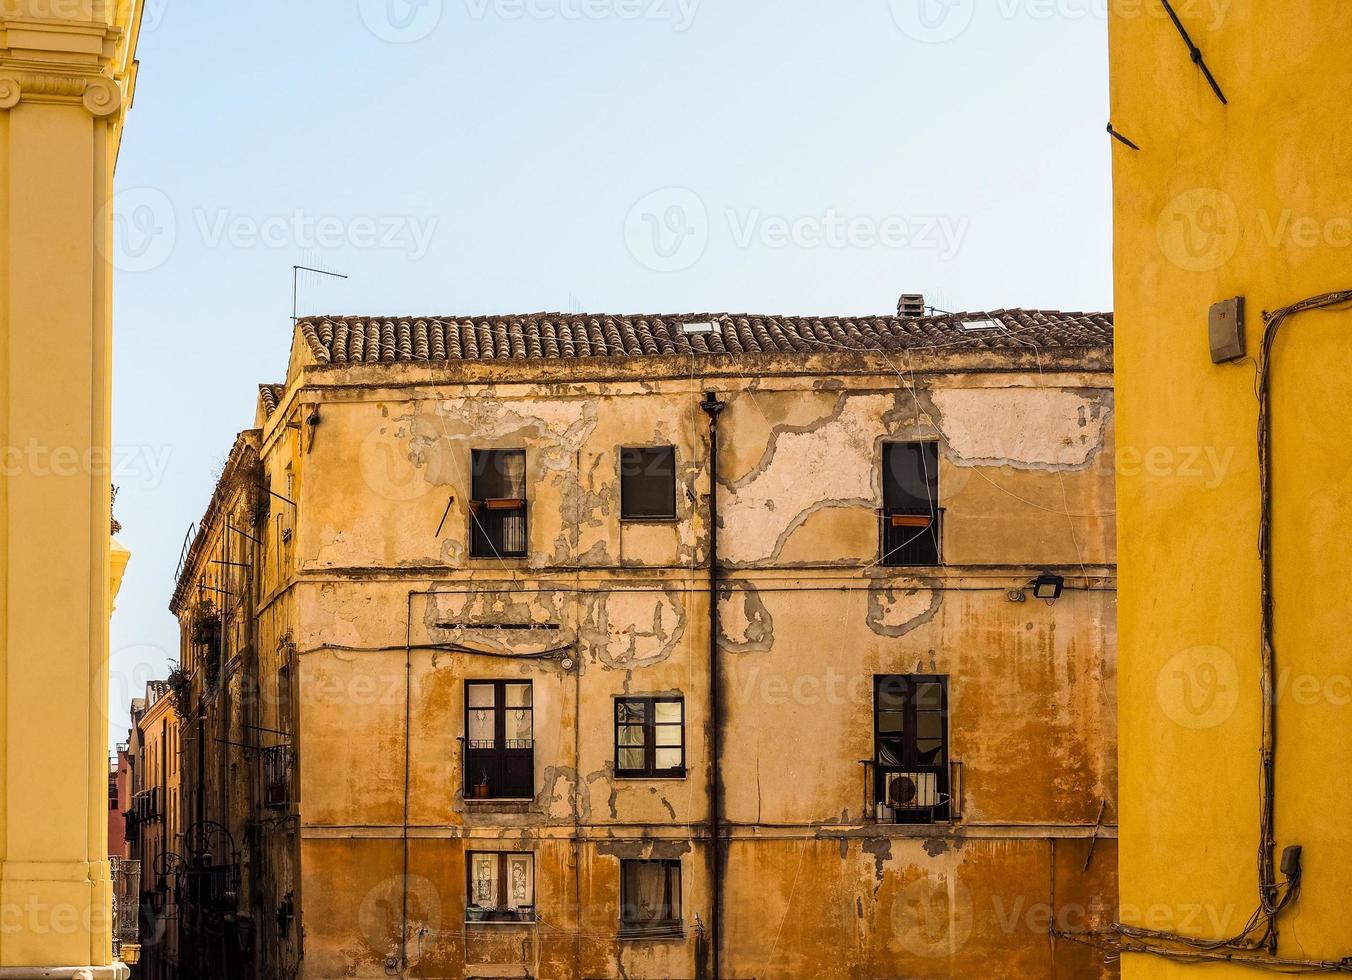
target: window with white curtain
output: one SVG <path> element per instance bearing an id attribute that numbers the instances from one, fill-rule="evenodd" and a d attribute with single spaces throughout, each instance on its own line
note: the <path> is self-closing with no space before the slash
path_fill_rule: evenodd
<path id="1" fill-rule="evenodd" d="M 470 921 L 533 921 L 535 917 L 534 855 L 527 852 L 469 852 L 467 866 L 467 904 L 466 918 Z"/>

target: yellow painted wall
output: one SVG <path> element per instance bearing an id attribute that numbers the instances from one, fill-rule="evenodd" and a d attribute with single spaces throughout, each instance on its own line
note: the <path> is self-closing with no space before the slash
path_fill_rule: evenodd
<path id="1" fill-rule="evenodd" d="M 9 0 L 0 6 L 0 363 L 0 449 L 4 452 L 0 497 L 0 736 L 4 767 L 0 779 L 0 903 L 6 920 L 0 934 L 0 969 L 92 965 L 111 977 L 126 968 L 111 964 L 106 810 L 108 617 L 112 574 L 109 505 L 112 176 L 121 122 L 132 91 L 134 36 L 141 4 L 94 0 L 56 5 L 36 0 Z"/>
<path id="2" fill-rule="evenodd" d="M 1125 923 L 1213 938 L 1237 933 L 1257 905 L 1260 712 L 1257 408 L 1254 361 L 1216 366 L 1209 359 L 1206 326 L 1210 304 L 1239 294 L 1247 298 L 1249 353 L 1258 353 L 1263 312 L 1352 285 L 1352 131 L 1347 124 L 1352 97 L 1352 6 L 1341 0 L 1270 3 L 1174 2 L 1230 103 L 1218 101 L 1158 3 L 1119 0 L 1111 21 L 1112 123 L 1141 150 L 1114 143 L 1119 467 L 1121 898 Z M 1281 957 L 1323 960 L 1352 956 L 1345 895 L 1352 872 L 1352 830 L 1342 817 L 1352 799 L 1352 770 L 1342 763 L 1352 719 L 1352 654 L 1343 640 L 1352 624 L 1344 586 L 1352 566 L 1352 450 L 1351 311 L 1306 313 L 1286 323 L 1273 362 L 1277 704 L 1276 842 L 1304 845 L 1304 888 L 1298 904 L 1279 921 Z M 1152 957 L 1126 956 L 1127 978 L 1185 976 L 1187 969 Z M 1219 966 L 1210 976 L 1240 976 L 1253 971 Z"/>

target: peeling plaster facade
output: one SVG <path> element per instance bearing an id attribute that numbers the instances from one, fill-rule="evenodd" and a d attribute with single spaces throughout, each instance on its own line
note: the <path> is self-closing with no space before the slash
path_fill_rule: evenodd
<path id="1" fill-rule="evenodd" d="M 277 877 L 256 895 L 293 893 L 297 920 L 283 950 L 305 977 L 697 978 L 711 975 L 710 757 L 707 420 L 697 401 L 710 389 L 729 402 L 720 422 L 722 963 L 723 977 L 1095 977 L 1111 975 L 1093 949 L 1049 935 L 1049 915 L 1068 933 L 1107 927 L 1115 910 L 1114 574 L 1111 352 L 1094 348 L 1032 358 L 1004 352 L 917 355 L 905 375 L 869 355 L 705 357 L 624 359 L 479 363 L 318 365 L 297 342 L 281 403 L 256 417 L 260 477 L 275 494 L 266 514 L 230 469 L 186 564 L 174 606 L 188 628 L 197 583 L 219 589 L 218 532 L 231 505 L 257 538 L 238 623 L 254 655 L 222 661 L 256 677 L 225 682 L 229 691 L 265 689 L 287 657 L 297 673 L 292 720 L 280 720 L 266 697 L 252 724 L 293 732 L 299 770 L 280 848 L 250 873 Z M 918 673 L 950 676 L 950 752 L 961 764 L 960 816 L 935 826 L 877 824 L 861 761 L 873 756 L 873 676 Z M 465 680 L 531 680 L 534 706 L 534 798 L 513 802 L 475 800 L 464 768 Z M 878 565 L 882 443 L 939 438 L 944 566 L 902 570 Z M 470 451 L 525 448 L 529 502 L 528 558 L 469 559 Z M 683 695 L 687 777 L 654 781 L 615 777 L 614 698 L 626 695 Z M 529 851 L 535 856 L 535 923 L 466 923 L 467 851 Z M 619 936 L 621 859 L 680 860 L 683 935 L 642 941 Z M 637 524 L 619 519 L 619 448 L 672 444 L 677 458 L 677 520 Z M 1007 594 L 1049 569 L 1068 578 L 1059 602 L 1011 601 Z M 569 659 L 528 659 L 564 647 Z"/>

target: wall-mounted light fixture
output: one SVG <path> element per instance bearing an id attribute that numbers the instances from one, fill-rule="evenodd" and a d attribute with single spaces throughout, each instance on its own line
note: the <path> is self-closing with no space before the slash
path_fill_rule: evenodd
<path id="1" fill-rule="evenodd" d="M 1035 598 L 1043 600 L 1053 601 L 1061 597 L 1065 585 L 1065 579 L 1061 575 L 1043 574 L 1036 579 L 1033 584 L 1033 594 Z"/>

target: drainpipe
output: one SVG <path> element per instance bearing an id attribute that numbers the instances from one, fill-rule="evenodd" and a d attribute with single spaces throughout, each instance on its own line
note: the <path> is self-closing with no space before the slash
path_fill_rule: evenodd
<path id="1" fill-rule="evenodd" d="M 406 977 L 408 969 L 409 882 L 410 856 L 409 852 L 411 764 L 411 708 L 412 686 L 412 650 L 411 637 L 413 600 L 417 592 L 410 590 L 407 599 L 406 634 L 404 745 L 402 852 L 401 919 L 400 952 L 397 975 Z"/>
<path id="2" fill-rule="evenodd" d="M 710 935 L 712 950 L 713 980 L 720 979 L 721 917 L 723 889 L 723 865 L 721 849 L 722 820 L 721 739 L 722 723 L 718 639 L 720 630 L 718 583 L 718 479 L 718 419 L 727 404 L 709 390 L 700 406 L 709 418 L 709 535 L 708 558 L 709 578 L 708 591 L 709 613 L 709 679 L 711 720 L 710 831 L 712 859 L 712 893 Z"/>

